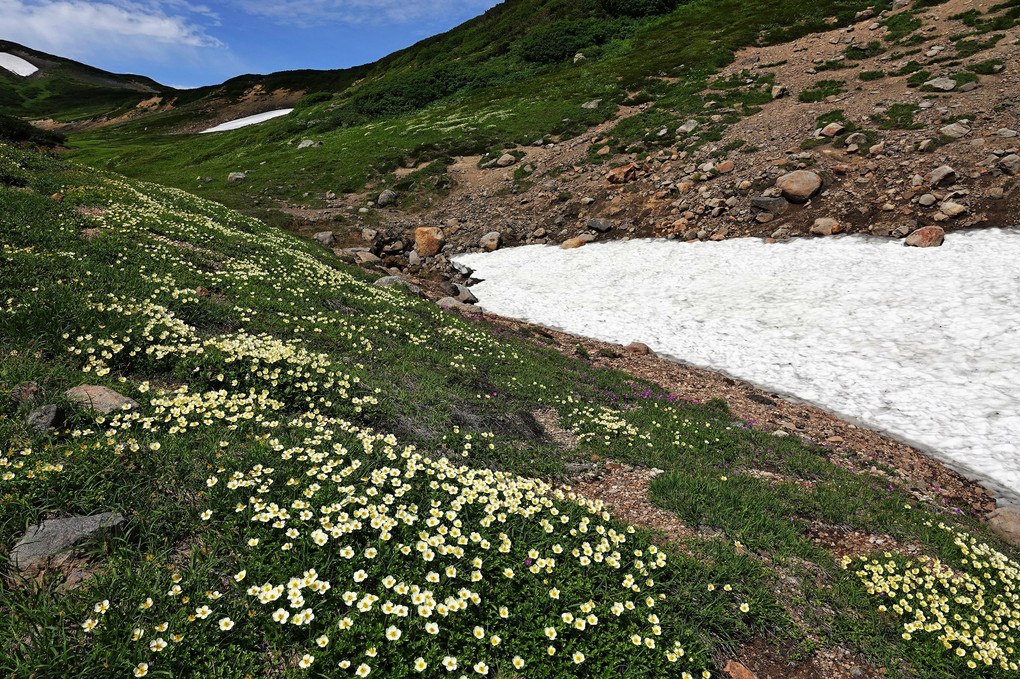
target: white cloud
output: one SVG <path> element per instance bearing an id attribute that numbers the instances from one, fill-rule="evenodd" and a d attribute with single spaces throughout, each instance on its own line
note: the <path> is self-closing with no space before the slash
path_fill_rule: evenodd
<path id="1" fill-rule="evenodd" d="M 282 2 L 278 0 L 232 0 L 235 4 L 250 14 L 267 17 L 279 23 L 306 26 L 320 25 L 324 22 L 358 24 L 372 24 L 389 23 L 404 24 L 417 21 L 437 20 L 450 15 L 473 16 L 498 4 L 500 0 L 293 0 Z"/>
<path id="2" fill-rule="evenodd" d="M 61 56 L 84 60 L 111 55 L 155 61 L 186 57 L 203 48 L 222 48 L 223 44 L 205 30 L 205 26 L 218 24 L 218 16 L 206 6 L 192 4 L 184 0 L 149 1 L 111 0 L 92 2 L 80 0 L 0 0 L 0 37 Z"/>

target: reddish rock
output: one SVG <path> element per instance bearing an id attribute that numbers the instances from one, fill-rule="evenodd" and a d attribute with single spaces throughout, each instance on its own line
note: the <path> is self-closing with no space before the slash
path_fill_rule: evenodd
<path id="1" fill-rule="evenodd" d="M 586 244 L 587 240 L 579 237 L 576 237 L 565 240 L 560 247 L 563 249 L 572 249 L 581 247 Z"/>
<path id="2" fill-rule="evenodd" d="M 822 184 L 822 178 L 814 172 L 806 170 L 798 170 L 779 177 L 776 182 L 776 187 L 780 189 L 784 198 L 791 202 L 798 203 L 805 203 L 820 191 Z"/>
<path id="3" fill-rule="evenodd" d="M 415 230 L 415 249 L 421 258 L 430 257 L 436 255 L 441 249 L 445 241 L 445 236 L 442 230 L 437 227 L 420 227 Z"/>
<path id="4" fill-rule="evenodd" d="M 838 175 L 845 175 L 848 171 L 848 167 L 841 165 L 837 165 L 832 168 L 833 172 Z"/>
<path id="5" fill-rule="evenodd" d="M 604 146 L 596 152 L 596 155 L 601 156 L 608 156 L 611 152 L 611 148 L 608 146 Z"/>
<path id="6" fill-rule="evenodd" d="M 55 193 L 51 195 L 51 199 L 55 201 L 62 201 L 64 198 L 63 194 L 57 193 Z"/>
<path id="7" fill-rule="evenodd" d="M 625 350 L 630 353 L 637 355 L 647 355 L 653 353 L 651 349 L 646 344 L 638 342 L 632 342 L 625 347 Z"/>
<path id="8" fill-rule="evenodd" d="M 907 236 L 905 241 L 905 245 L 919 247 L 935 247 L 939 246 L 943 243 L 945 231 L 941 227 L 935 226 L 927 226 L 916 230 Z"/>
<path id="9" fill-rule="evenodd" d="M 209 289 L 203 286 L 198 286 L 195 291 L 199 297 L 209 297 L 211 293 Z"/>
<path id="10" fill-rule="evenodd" d="M 833 218 L 823 217 L 815 220 L 810 230 L 811 233 L 818 235 L 832 235 L 842 231 L 842 224 L 837 220 Z"/>
<path id="11" fill-rule="evenodd" d="M 723 669 L 732 679 L 757 679 L 756 675 L 753 673 L 741 663 L 734 660 L 730 660 Z"/>
<path id="12" fill-rule="evenodd" d="M 606 177 L 609 183 L 618 184 L 626 183 L 632 181 L 636 178 L 638 166 L 632 163 L 614 169 L 609 172 Z"/>
<path id="13" fill-rule="evenodd" d="M 735 167 L 734 162 L 727 160 L 720 163 L 715 167 L 717 171 L 722 174 L 727 174 L 733 171 Z"/>

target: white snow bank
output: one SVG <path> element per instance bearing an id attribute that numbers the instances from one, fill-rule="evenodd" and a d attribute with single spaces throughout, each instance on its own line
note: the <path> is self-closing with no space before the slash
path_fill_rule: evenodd
<path id="1" fill-rule="evenodd" d="M 801 239 L 773 245 L 752 238 L 699 243 L 642 240 L 601 244 L 570 250 L 547 246 L 530 246 L 456 257 L 485 281 L 471 288 L 486 310 L 621 344 L 641 340 L 657 351 L 700 366 L 718 370 L 795 397 L 923 447 L 959 471 L 979 479 L 1010 502 L 1020 504 L 1020 265 L 1020 230 L 989 230 L 950 234 L 941 248 L 906 248 L 900 241 L 859 237 Z"/>
<path id="2" fill-rule="evenodd" d="M 270 119 L 286 115 L 293 111 L 292 108 L 271 111 L 241 118 L 226 122 L 202 131 L 201 134 L 232 130 L 263 122 Z"/>
<path id="3" fill-rule="evenodd" d="M 23 77 L 31 75 L 39 70 L 36 66 L 24 59 L 14 55 L 7 53 L 0 52 L 0 67 Z"/>

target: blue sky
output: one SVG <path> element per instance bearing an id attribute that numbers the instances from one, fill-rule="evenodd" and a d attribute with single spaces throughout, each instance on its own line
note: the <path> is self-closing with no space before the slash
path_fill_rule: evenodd
<path id="1" fill-rule="evenodd" d="M 302 68 L 342 68 L 370 62 L 429 36 L 451 28 L 497 4 L 500 0 L 227 0 L 220 2 L 173 0 L 0 0 L 0 37 L 36 49 L 83 62 L 113 72 L 143 74 L 169 86 L 188 87 L 215 84 L 235 75 Z"/>

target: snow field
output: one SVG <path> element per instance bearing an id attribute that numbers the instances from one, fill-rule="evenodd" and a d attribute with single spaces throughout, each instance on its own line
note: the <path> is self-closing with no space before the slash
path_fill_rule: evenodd
<path id="1" fill-rule="evenodd" d="M 22 77 L 26 77 L 34 73 L 39 70 L 35 65 L 22 58 L 8 53 L 0 52 L 0 68 L 3 68 Z"/>
<path id="2" fill-rule="evenodd" d="M 643 341 L 659 353 L 734 376 L 818 406 L 921 447 L 959 471 L 982 481 L 1008 504 L 1020 502 L 1020 230 L 1009 229 L 952 233 L 941 248 L 907 248 L 899 241 L 858 236 L 800 239 L 772 245 L 752 238 L 700 243 L 642 240 L 596 244 L 572 250 L 540 245 L 458 256 L 483 282 L 472 288 L 484 309 L 612 342 Z"/>

